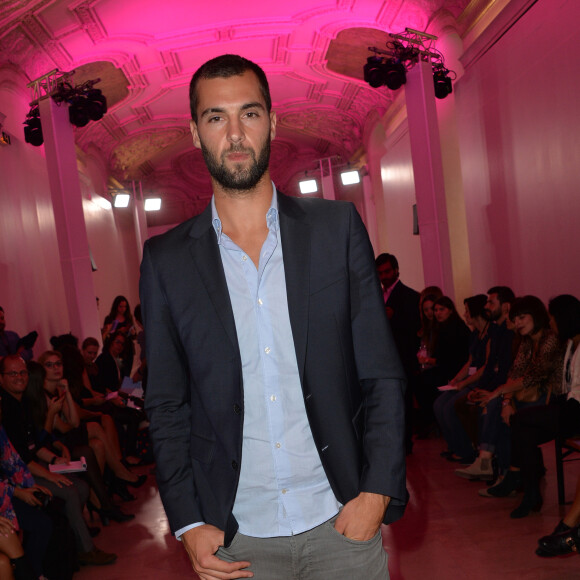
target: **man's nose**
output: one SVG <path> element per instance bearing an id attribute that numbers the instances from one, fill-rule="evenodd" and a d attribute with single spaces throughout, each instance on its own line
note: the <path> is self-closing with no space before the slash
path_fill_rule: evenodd
<path id="1" fill-rule="evenodd" d="M 233 143 L 237 143 L 243 141 L 245 137 L 243 126 L 239 119 L 233 119 L 229 121 L 228 130 L 228 140 Z"/>

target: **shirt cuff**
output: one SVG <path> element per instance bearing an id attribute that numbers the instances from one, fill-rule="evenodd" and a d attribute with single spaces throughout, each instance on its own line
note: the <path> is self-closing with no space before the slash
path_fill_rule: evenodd
<path id="1" fill-rule="evenodd" d="M 189 530 L 200 526 L 205 524 L 205 522 L 198 522 L 181 528 L 175 532 L 175 536 L 177 540 L 181 541 L 181 535 L 182 535 Z"/>

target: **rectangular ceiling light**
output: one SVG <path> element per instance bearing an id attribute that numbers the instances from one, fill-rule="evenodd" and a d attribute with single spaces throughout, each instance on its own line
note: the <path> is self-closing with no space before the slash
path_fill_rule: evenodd
<path id="1" fill-rule="evenodd" d="M 155 198 L 146 198 L 144 203 L 144 207 L 145 211 L 159 211 L 161 208 L 161 198 L 157 197 Z"/>
<path id="2" fill-rule="evenodd" d="M 360 182 L 360 178 L 358 170 L 352 170 L 346 171 L 341 173 L 342 184 L 345 185 L 355 184 Z"/>
<path id="3" fill-rule="evenodd" d="M 130 194 L 128 193 L 117 193 L 114 197 L 114 204 L 113 204 L 115 208 L 121 208 L 128 207 L 130 199 Z"/>
<path id="4" fill-rule="evenodd" d="M 316 179 L 309 179 L 307 180 L 303 180 L 299 182 L 299 186 L 301 194 L 314 193 L 318 191 Z"/>

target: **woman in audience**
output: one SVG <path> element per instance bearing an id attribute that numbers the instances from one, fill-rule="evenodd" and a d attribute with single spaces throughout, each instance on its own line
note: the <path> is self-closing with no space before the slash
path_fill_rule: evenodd
<path id="1" fill-rule="evenodd" d="M 456 470 L 456 474 L 469 479 L 484 479 L 485 474 L 489 480 L 494 476 L 491 461 L 494 451 L 497 452 L 499 469 L 504 470 L 510 466 L 510 434 L 509 425 L 513 414 L 534 406 L 545 406 L 560 393 L 562 385 L 562 349 L 556 333 L 551 330 L 548 312 L 540 299 L 533 296 L 525 296 L 516 300 L 510 309 L 510 317 L 514 322 L 516 331 L 522 339 L 507 382 L 485 396 L 480 404 L 487 407 L 480 438 L 480 452 L 476 462 L 466 469 Z M 513 492 L 521 483 L 519 476 L 513 469 L 508 470 L 501 482 L 486 490 L 482 490 L 482 494 L 492 497 L 503 497 Z M 510 514 L 512 518 L 524 517 L 541 506 L 541 496 L 538 490 L 530 490 L 525 494 L 521 505 Z"/>
<path id="2" fill-rule="evenodd" d="M 431 356 L 418 355 L 420 365 L 430 365 L 420 375 L 415 396 L 419 407 L 420 421 L 424 431 L 429 431 L 434 420 L 433 409 L 433 404 L 439 393 L 437 387 L 445 385 L 456 376 L 467 360 L 469 353 L 469 330 L 457 312 L 454 303 L 450 298 L 443 296 L 435 301 L 433 310 L 436 323 L 434 331 L 433 352 Z"/>
<path id="3" fill-rule="evenodd" d="M 64 378 L 60 382 L 60 387 L 66 394 L 51 398 L 46 388 L 47 383 L 47 369 L 58 369 L 52 375 L 60 376 L 57 354 L 47 355 L 53 351 L 49 351 L 40 356 L 44 363 L 28 362 L 29 380 L 25 395 L 30 407 L 33 419 L 40 435 L 41 444 L 51 448 L 55 454 L 67 461 L 85 458 L 88 470 L 83 474 L 91 488 L 91 500 L 88 505 L 90 510 L 98 513 L 104 526 L 110 521 L 123 522 L 133 519 L 133 515 L 124 513 L 112 503 L 104 483 L 101 466 L 93 449 L 97 448 L 100 457 L 106 455 L 101 439 L 94 438 L 91 445 L 86 424 L 81 423 L 76 427 L 69 428 L 68 419 L 76 416 L 70 407 L 75 406 Z M 54 363 L 49 367 L 45 366 Z M 66 406 L 63 410 L 64 402 Z"/>
<path id="4" fill-rule="evenodd" d="M 4 430 L 0 425 L 0 552 L 9 557 L 9 569 L 16 580 L 36 580 L 43 572 L 43 561 L 52 533 L 52 526 L 49 516 L 41 509 L 42 503 L 36 494 L 50 498 L 49 490 L 36 484 L 30 472 L 9 441 Z M 24 545 L 21 544 L 17 531 L 24 530 Z M 0 566 L 0 578 L 10 578 L 10 575 L 4 575 Z"/>
<path id="5" fill-rule="evenodd" d="M 119 295 L 114 300 L 109 314 L 105 319 L 102 334 L 103 341 L 106 342 L 110 335 L 119 332 L 125 336 L 126 340 L 122 351 L 120 357 L 122 361 L 121 368 L 121 377 L 130 376 L 132 368 L 135 351 L 133 341 L 136 335 L 136 332 L 128 301 L 124 296 Z"/>
<path id="6" fill-rule="evenodd" d="M 464 317 L 467 324 L 473 328 L 469 341 L 469 358 L 449 384 L 456 389 L 440 394 L 434 404 L 434 410 L 437 421 L 448 446 L 448 450 L 441 454 L 449 460 L 465 462 L 473 461 L 475 455 L 464 457 L 455 454 L 460 451 L 456 443 L 457 439 L 456 434 L 458 430 L 463 430 L 461 423 L 455 412 L 455 403 L 458 398 L 465 396 L 465 393 L 474 388 L 483 372 L 487 357 L 488 333 L 489 321 L 485 313 L 485 307 L 487 300 L 487 295 L 482 294 L 464 299 L 465 311 Z"/>
<path id="7" fill-rule="evenodd" d="M 86 421 L 86 433 L 84 428 L 73 430 L 80 425 L 79 409 L 68 389 L 68 382 L 63 377 L 62 355 L 56 351 L 48 351 L 39 356 L 39 362 L 45 367 L 46 375 L 43 388 L 48 398 L 56 401 L 63 399 L 62 413 L 58 412 L 53 413 L 53 423 L 48 420 L 52 405 L 48 406 L 45 428 L 50 434 L 54 430 L 61 434 L 66 442 L 83 445 L 86 439 L 94 452 L 102 472 L 106 464 L 111 470 L 115 476 L 112 488 L 122 499 L 132 499 L 125 486 L 140 487 L 147 480 L 145 475 L 137 476 L 124 466 L 119 455 L 109 441 L 110 437 L 103 429 L 100 423 L 93 421 Z"/>

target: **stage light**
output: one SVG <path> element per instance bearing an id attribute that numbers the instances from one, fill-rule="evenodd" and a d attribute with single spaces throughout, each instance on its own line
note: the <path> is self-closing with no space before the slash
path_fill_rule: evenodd
<path id="1" fill-rule="evenodd" d="M 161 198 L 157 197 L 153 198 L 146 198 L 144 202 L 144 207 L 145 211 L 159 211 L 161 208 Z"/>
<path id="2" fill-rule="evenodd" d="M 86 97 L 82 96 L 75 96 L 69 99 L 70 106 L 69 111 L 69 119 L 71 124 L 77 127 L 85 127 L 90 121 Z"/>
<path id="3" fill-rule="evenodd" d="M 382 69 L 383 65 L 383 58 L 376 56 L 367 57 L 367 64 L 363 66 L 364 79 L 371 87 L 376 88 L 384 85 L 384 77 Z"/>
<path id="4" fill-rule="evenodd" d="M 91 121 L 97 121 L 101 119 L 107 111 L 107 103 L 106 99 L 102 94 L 101 90 L 97 89 L 91 89 L 86 92 L 86 104 L 88 116 Z"/>
<path id="5" fill-rule="evenodd" d="M 390 90 L 396 90 L 406 83 L 406 69 L 402 63 L 391 59 L 392 60 L 387 60 L 383 66 L 384 83 Z"/>
<path id="6" fill-rule="evenodd" d="M 130 194 L 125 192 L 121 192 L 114 194 L 114 200 L 113 204 L 115 208 L 123 208 L 128 207 L 130 200 Z"/>
<path id="7" fill-rule="evenodd" d="M 363 67 L 364 75 L 364 79 L 371 87 L 376 88 L 386 85 L 390 90 L 396 90 L 406 83 L 406 69 L 402 62 L 397 59 L 386 59 L 376 56 L 367 57 L 367 64 Z"/>
<path id="8" fill-rule="evenodd" d="M 306 179 L 299 182 L 299 186 L 301 194 L 305 194 L 314 193 L 318 191 L 317 183 L 315 179 Z"/>
<path id="9" fill-rule="evenodd" d="M 343 185 L 347 185 L 356 184 L 360 182 L 360 176 L 358 170 L 349 170 L 341 172 L 341 180 Z"/>
<path id="10" fill-rule="evenodd" d="M 452 91 L 452 82 L 447 69 L 435 69 L 433 75 L 435 95 L 437 99 L 443 99 L 447 97 Z"/>
<path id="11" fill-rule="evenodd" d="M 25 125 L 24 129 L 25 141 L 26 142 L 34 146 L 41 146 L 43 143 L 43 136 L 39 110 L 38 107 L 33 107 L 27 115 L 27 119 L 24 123 Z"/>

